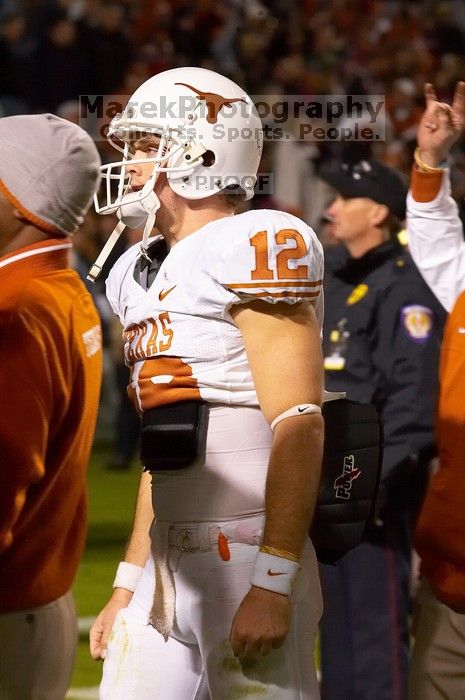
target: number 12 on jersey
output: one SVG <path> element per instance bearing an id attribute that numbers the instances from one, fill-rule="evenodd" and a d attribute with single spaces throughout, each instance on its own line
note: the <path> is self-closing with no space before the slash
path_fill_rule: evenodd
<path id="1" fill-rule="evenodd" d="M 274 234 L 276 244 L 286 246 L 276 253 L 276 263 L 277 279 L 281 280 L 308 279 L 308 265 L 303 264 L 297 265 L 293 268 L 289 267 L 289 261 L 294 260 L 298 260 L 307 255 L 308 249 L 302 235 L 297 230 L 291 229 L 282 229 Z M 270 263 L 270 257 L 267 231 L 263 229 L 250 238 L 250 244 L 255 250 L 255 267 L 251 273 L 252 280 L 268 280 L 275 279 L 275 271 L 269 267 Z"/>

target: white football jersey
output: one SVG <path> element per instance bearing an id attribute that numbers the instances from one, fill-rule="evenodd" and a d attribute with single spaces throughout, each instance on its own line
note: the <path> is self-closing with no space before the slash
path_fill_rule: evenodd
<path id="1" fill-rule="evenodd" d="M 233 405 L 259 406 L 241 334 L 230 315 L 232 305 L 259 299 L 272 303 L 283 301 L 291 304 L 305 300 L 313 304 L 321 328 L 323 309 L 322 286 L 323 270 L 323 251 L 314 231 L 301 220 L 287 213 L 271 210 L 253 210 L 211 222 L 176 243 L 168 253 L 150 287 L 146 291 L 134 277 L 134 267 L 140 255 L 140 244 L 134 245 L 118 259 L 107 278 L 107 296 L 112 307 L 124 326 L 125 360 L 131 371 L 129 392 L 139 410 L 190 399 Z"/>

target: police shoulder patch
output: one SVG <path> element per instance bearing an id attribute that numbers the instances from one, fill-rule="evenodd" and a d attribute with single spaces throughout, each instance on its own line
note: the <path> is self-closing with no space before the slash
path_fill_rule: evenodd
<path id="1" fill-rule="evenodd" d="M 433 311 L 428 307 L 420 305 L 411 305 L 401 308 L 401 320 L 403 329 L 406 334 L 412 341 L 420 344 L 426 342 L 431 336 L 433 329 Z"/>

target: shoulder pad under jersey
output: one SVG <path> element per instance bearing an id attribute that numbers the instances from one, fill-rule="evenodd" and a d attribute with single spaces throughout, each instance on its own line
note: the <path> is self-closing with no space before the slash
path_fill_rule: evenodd
<path id="1" fill-rule="evenodd" d="M 240 215 L 221 220 L 221 226 L 214 236 L 215 260 L 212 264 L 212 276 L 222 285 L 233 292 L 238 298 L 238 302 L 260 299 L 273 303 L 280 301 L 293 303 L 304 300 L 316 300 L 320 295 L 324 268 L 323 249 L 314 231 L 304 222 L 296 217 L 284 212 L 272 210 L 252 210 Z"/>

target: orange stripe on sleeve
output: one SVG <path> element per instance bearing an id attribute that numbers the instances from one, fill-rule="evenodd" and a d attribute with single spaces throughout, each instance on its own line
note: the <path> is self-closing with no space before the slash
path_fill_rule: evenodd
<path id="1" fill-rule="evenodd" d="M 251 292 L 247 295 L 256 298 L 264 298 L 268 297 L 280 299 L 279 298 L 285 299 L 286 298 L 313 298 L 318 297 L 320 293 L 319 291 L 313 292 L 294 292 L 286 290 L 280 292 L 272 293 L 274 292 L 256 293 Z"/>
<path id="2" fill-rule="evenodd" d="M 436 172 L 427 172 L 421 171 L 414 163 L 411 173 L 411 191 L 414 200 L 418 202 L 428 202 L 433 200 L 438 195 L 442 182 L 443 174 L 444 170 L 439 170 Z"/>
<path id="3" fill-rule="evenodd" d="M 298 288 L 315 287 L 322 284 L 322 280 L 314 281 L 288 281 L 270 282 L 265 280 L 261 282 L 250 282 L 239 284 L 226 284 L 226 286 L 231 289 L 256 288 L 264 288 L 262 287 L 271 288 L 275 287 L 286 288 Z"/>

